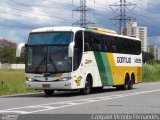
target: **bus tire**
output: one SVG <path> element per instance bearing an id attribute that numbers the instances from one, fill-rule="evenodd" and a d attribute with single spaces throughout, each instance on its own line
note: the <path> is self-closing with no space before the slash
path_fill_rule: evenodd
<path id="1" fill-rule="evenodd" d="M 128 90 L 129 88 L 130 80 L 128 75 L 126 75 L 125 78 L 125 84 L 121 86 L 121 89 L 124 90 Z"/>
<path id="2" fill-rule="evenodd" d="M 45 95 L 48 96 L 52 96 L 54 94 L 54 90 L 44 90 Z"/>
<path id="3" fill-rule="evenodd" d="M 92 82 L 91 78 L 87 76 L 85 83 L 85 87 L 82 89 L 80 89 L 80 93 L 84 95 L 87 95 L 91 93 L 92 87 Z"/>
<path id="4" fill-rule="evenodd" d="M 125 80 L 125 84 L 123 85 L 117 85 L 116 88 L 118 90 L 128 90 L 129 89 L 130 79 L 129 81 L 129 77 L 130 76 L 126 75 Z"/>
<path id="5" fill-rule="evenodd" d="M 128 88 L 129 90 L 133 89 L 133 83 L 134 85 L 133 80 L 132 78 L 129 82 Z"/>
<path id="6" fill-rule="evenodd" d="M 125 80 L 125 85 L 123 85 L 123 90 L 128 90 L 129 89 L 129 85 L 130 81 L 129 76 L 126 75 Z"/>

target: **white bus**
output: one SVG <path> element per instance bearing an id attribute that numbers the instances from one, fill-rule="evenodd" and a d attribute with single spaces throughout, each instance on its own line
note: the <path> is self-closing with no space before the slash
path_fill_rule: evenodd
<path id="1" fill-rule="evenodd" d="M 116 34 L 116 32 L 110 30 L 94 27 L 85 28 L 75 27 L 47 27 L 33 30 L 29 35 L 27 44 L 22 43 L 18 45 L 16 53 L 17 57 L 20 57 L 21 51 L 24 46 L 26 50 L 25 74 L 26 78 L 26 83 L 29 89 L 33 89 L 44 90 L 46 95 L 52 95 L 55 90 L 79 90 L 83 94 L 89 94 L 93 88 L 99 88 L 101 89 L 105 86 L 112 86 L 118 89 L 132 89 L 134 84 L 140 83 L 142 80 L 142 62 L 141 43 L 138 38 L 133 38 Z"/>

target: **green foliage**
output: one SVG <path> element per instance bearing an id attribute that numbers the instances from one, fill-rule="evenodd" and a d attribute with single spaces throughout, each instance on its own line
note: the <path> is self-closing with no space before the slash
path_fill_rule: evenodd
<path id="1" fill-rule="evenodd" d="M 5 39 L 0 39 L 0 62 L 3 63 L 24 63 L 25 59 L 25 54 L 21 55 L 23 56 L 19 58 L 16 58 L 16 45 L 17 47 L 16 43 L 9 41 Z"/>
<path id="2" fill-rule="evenodd" d="M 143 82 L 151 82 L 160 81 L 160 64 L 154 63 L 150 64 L 147 64 L 143 65 Z"/>
<path id="3" fill-rule="evenodd" d="M 151 53 L 146 52 L 142 52 L 143 63 L 147 63 L 149 61 L 154 60 L 154 55 Z"/>
<path id="4" fill-rule="evenodd" d="M 18 94 L 31 92 L 35 92 L 35 90 L 28 90 L 25 84 L 25 72 L 24 70 L 20 70 L 6 69 L 2 69 L 4 70 L 0 70 L 0 95 L 9 95 Z"/>
<path id="5" fill-rule="evenodd" d="M 146 63 L 151 65 L 160 64 L 160 60 L 148 60 Z"/>
<path id="6" fill-rule="evenodd" d="M 0 62 L 5 63 L 15 63 L 16 61 L 16 55 L 15 57 L 16 51 L 16 43 L 3 39 L 1 40 L 0 41 Z"/>
<path id="7" fill-rule="evenodd" d="M 26 92 L 26 88 L 24 78 L 25 80 L 24 75 L 24 70 L 13 70 L 9 69 L 11 70 L 2 69 L 4 70 L 0 70 L 0 95 L 8 94 L 9 95 L 17 93 L 22 93 Z"/>

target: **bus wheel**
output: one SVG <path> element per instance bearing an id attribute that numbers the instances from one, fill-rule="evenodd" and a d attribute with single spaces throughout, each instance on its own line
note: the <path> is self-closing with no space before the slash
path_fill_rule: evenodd
<path id="1" fill-rule="evenodd" d="M 128 88 L 129 90 L 133 89 L 133 83 L 134 85 L 133 80 L 132 78 L 129 82 Z"/>
<path id="2" fill-rule="evenodd" d="M 81 89 L 80 92 L 81 94 L 86 95 L 90 94 L 91 92 L 92 86 L 92 82 L 89 76 L 88 78 L 87 76 L 85 84 L 85 88 Z"/>
<path id="3" fill-rule="evenodd" d="M 54 90 L 44 90 L 45 95 L 50 96 L 52 96 L 54 94 Z"/>
<path id="4" fill-rule="evenodd" d="M 129 76 L 126 75 L 125 80 L 125 84 L 122 86 L 123 90 L 128 90 L 129 88 L 130 81 Z"/>

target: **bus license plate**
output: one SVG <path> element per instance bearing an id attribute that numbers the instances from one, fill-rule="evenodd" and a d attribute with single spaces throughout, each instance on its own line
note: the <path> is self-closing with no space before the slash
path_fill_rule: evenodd
<path id="1" fill-rule="evenodd" d="M 49 89 L 50 87 L 50 85 L 48 84 L 44 84 L 41 86 L 45 89 Z"/>

